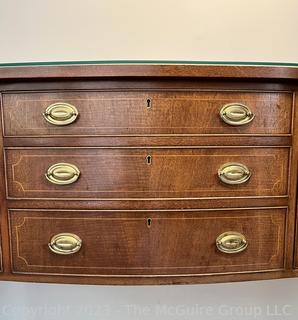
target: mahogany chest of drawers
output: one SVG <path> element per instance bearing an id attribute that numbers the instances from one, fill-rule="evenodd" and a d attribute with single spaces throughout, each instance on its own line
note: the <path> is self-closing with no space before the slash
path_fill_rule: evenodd
<path id="1" fill-rule="evenodd" d="M 1 120 L 0 195 L 1 206 L 0 227 L 0 280 L 47 282 L 105 284 L 183 284 L 280 278 L 298 276 L 298 257 L 296 216 L 298 128 L 297 108 L 298 68 L 294 67 L 124 64 L 120 65 L 81 65 L 0 67 Z"/>

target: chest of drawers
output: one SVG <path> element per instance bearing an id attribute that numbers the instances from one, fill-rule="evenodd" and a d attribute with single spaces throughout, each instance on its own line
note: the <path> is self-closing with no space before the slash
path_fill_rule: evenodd
<path id="1" fill-rule="evenodd" d="M 128 65 L 92 65 L 0 67 L 1 118 L 0 197 L 1 204 L 0 233 L 0 280 L 47 282 L 105 284 L 182 284 L 297 277 L 296 210 L 298 127 L 297 113 L 298 67 L 178 65 Z"/>

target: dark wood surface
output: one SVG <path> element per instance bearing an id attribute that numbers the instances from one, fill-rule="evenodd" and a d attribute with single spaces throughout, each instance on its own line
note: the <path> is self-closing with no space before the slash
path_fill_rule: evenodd
<path id="1" fill-rule="evenodd" d="M 3 94 L 3 108 L 4 136 L 52 136 L 61 135 L 65 136 L 74 135 L 78 136 L 111 135 L 135 135 L 212 134 L 257 134 L 278 135 L 291 134 L 292 93 L 267 92 L 227 92 L 223 91 L 205 92 L 158 92 L 154 91 L 142 92 L 88 92 L 73 92 L 23 93 Z M 79 116 L 75 122 L 67 126 L 57 126 L 47 123 L 42 115 L 48 106 L 60 102 L 68 103 L 78 108 Z M 228 103 L 240 103 L 246 105 L 256 115 L 251 123 L 241 126 L 232 126 L 222 121 L 219 115 L 221 108 Z"/>
<path id="2" fill-rule="evenodd" d="M 3 265 L 1 280 L 102 284 L 184 284 L 268 279 L 297 276 L 298 256 L 296 216 L 297 207 L 298 121 L 297 112 L 298 68 L 280 67 L 157 65 L 126 65 L 114 66 L 103 65 L 99 66 L 57 66 L 0 68 L 1 128 L 0 147 L 3 151 L 0 158 L 0 218 Z M 62 99 L 79 107 L 80 118 L 70 126 L 55 128 L 43 120 L 42 113 L 48 104 Z M 47 245 L 49 238 L 59 232 L 79 232 L 86 245 L 75 256 L 61 257 L 49 252 Z M 246 251 L 238 255 L 225 255 L 216 251 L 213 238 L 230 227 L 246 234 L 250 244 Z M 52 186 L 43 176 L 50 165 L 61 160 L 79 165 L 81 172 L 80 179 L 71 186 Z M 241 102 L 250 106 L 256 116 L 251 124 L 241 127 L 231 127 L 220 120 L 218 113 L 222 105 L 230 102 Z M 252 169 L 252 177 L 247 183 L 237 186 L 225 186 L 217 180 L 218 165 L 232 161 L 241 162 Z M 146 155 L 152 155 L 152 165 L 146 164 Z M 154 223 L 149 229 L 146 224 L 148 216 Z M 150 109 L 145 109 L 148 97 L 152 104 Z"/>
<path id="3" fill-rule="evenodd" d="M 252 135 L 209 135 L 189 135 L 146 136 L 131 136 L 122 138 L 117 136 L 102 136 L 98 137 L 88 136 L 84 137 L 70 136 L 65 136 L 43 137 L 39 138 L 31 137 L 8 137 L 4 139 L 4 147 L 54 147 L 75 147 L 79 145 L 82 147 L 103 147 L 107 148 L 111 146 L 115 148 L 120 147 L 133 148 L 131 147 L 144 149 L 151 148 L 188 148 L 192 147 L 193 148 L 210 146 L 223 148 L 224 147 L 244 147 L 248 146 L 259 147 L 273 147 L 278 146 L 291 147 L 292 143 L 292 134 L 287 135 L 276 136 L 260 135 L 256 136 Z"/>
<path id="4" fill-rule="evenodd" d="M 214 78 L 265 79 L 292 79 L 297 80 L 298 76 L 298 67 L 264 66 L 246 66 L 236 65 L 232 66 L 220 65 L 164 65 L 160 64 L 152 65 L 128 64 L 108 65 L 84 65 L 50 66 L 0 67 L 0 79 L 43 79 L 56 78 L 54 79 L 77 78 L 112 77 L 148 77 L 152 78 L 165 77 L 176 77 L 181 78 L 185 77 L 200 78 Z"/>
<path id="5" fill-rule="evenodd" d="M 0 272 L 3 272 L 3 268 L 2 255 L 2 245 L 1 240 L 2 236 L 1 238 L 1 232 L 0 234 Z"/>
<path id="6" fill-rule="evenodd" d="M 289 148 L 206 148 L 194 149 L 101 149 L 72 148 L 62 149 L 7 149 L 5 153 L 7 173 L 8 198 L 94 198 L 98 199 L 157 198 L 185 198 L 259 196 L 288 196 L 288 180 Z M 49 167 L 57 163 L 68 163 L 76 165 L 81 172 L 79 180 L 69 185 L 56 185 L 51 183 L 44 177 Z M 238 185 L 227 185 L 219 180 L 217 173 L 222 165 L 233 162 L 244 164 L 251 172 L 251 177 L 248 181 Z M 151 165 L 146 158 L 149 154 L 151 158 Z"/>
<path id="7" fill-rule="evenodd" d="M 286 215 L 286 209 L 260 209 L 258 210 L 208 211 L 158 212 L 134 212 L 32 211 L 22 211 L 10 210 L 10 217 L 13 272 L 30 273 L 63 274 L 126 275 L 130 276 L 139 275 L 167 275 L 217 273 L 242 272 L 284 269 L 284 252 L 285 246 L 284 239 Z M 58 255 L 49 251 L 48 244 L 52 236 L 64 232 L 77 234 L 82 240 L 82 247 L 80 251 L 72 255 Z M 229 254 L 219 252 L 214 242 L 218 236 L 227 231 L 238 231 L 246 237 L 248 244 L 247 249 L 241 253 Z M 147 222 L 150 217 L 151 221 L 150 227 Z"/>

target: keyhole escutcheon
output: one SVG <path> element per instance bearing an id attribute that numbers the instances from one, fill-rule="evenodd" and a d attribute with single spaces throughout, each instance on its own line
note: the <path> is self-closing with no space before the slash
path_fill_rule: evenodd
<path id="1" fill-rule="evenodd" d="M 147 165 L 151 165 L 152 163 L 152 156 L 151 155 L 147 155 L 146 157 L 146 161 Z"/>
<path id="2" fill-rule="evenodd" d="M 152 224 L 152 218 L 147 218 L 147 227 L 150 228 Z"/>

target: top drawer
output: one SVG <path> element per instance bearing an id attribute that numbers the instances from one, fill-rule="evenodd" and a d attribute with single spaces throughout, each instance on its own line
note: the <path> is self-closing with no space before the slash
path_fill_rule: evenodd
<path id="1" fill-rule="evenodd" d="M 19 136 L 76 135 L 80 136 L 93 135 L 140 135 L 203 134 L 270 134 L 275 135 L 291 133 L 292 93 L 278 92 L 184 92 L 180 91 L 164 92 L 86 92 L 69 92 L 9 93 L 3 94 L 3 104 L 4 136 Z"/>

